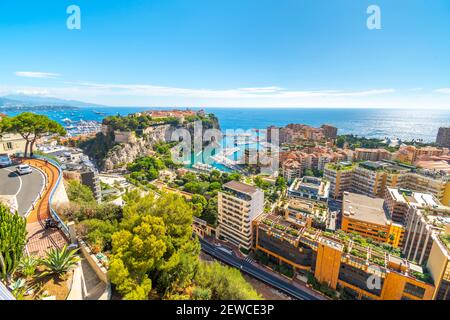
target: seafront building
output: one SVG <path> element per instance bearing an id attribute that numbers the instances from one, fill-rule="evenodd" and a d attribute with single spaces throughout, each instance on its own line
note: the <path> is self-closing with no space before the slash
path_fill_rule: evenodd
<path id="1" fill-rule="evenodd" d="M 290 124 L 282 128 L 273 126 L 267 128 L 267 138 L 269 143 L 274 143 L 277 141 L 273 141 L 273 137 L 278 137 L 279 145 L 288 144 L 298 144 L 307 141 L 314 141 L 316 142 L 328 140 L 335 140 L 337 136 L 338 129 L 330 125 L 324 125 L 319 128 L 314 128 L 307 125 L 301 124 Z"/>
<path id="2" fill-rule="evenodd" d="M 251 227 L 252 223 L 264 210 L 264 194 L 262 190 L 253 186 L 239 182 L 231 181 L 223 185 L 223 191 L 218 193 L 218 218 L 217 237 L 228 241 L 234 245 L 245 250 L 251 250 L 253 243 L 253 231 Z"/>

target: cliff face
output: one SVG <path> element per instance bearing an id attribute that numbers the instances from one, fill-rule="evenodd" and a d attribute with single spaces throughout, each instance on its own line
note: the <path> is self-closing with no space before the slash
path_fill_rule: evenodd
<path id="1" fill-rule="evenodd" d="M 171 125 L 162 125 L 149 128 L 146 129 L 142 137 L 137 137 L 131 141 L 119 144 L 113 147 L 107 154 L 101 165 L 101 170 L 108 171 L 119 169 L 126 167 L 126 164 L 132 162 L 136 159 L 143 156 L 149 156 L 154 154 L 153 147 L 157 142 L 169 142 L 173 131 L 175 128 Z"/>
<path id="2" fill-rule="evenodd" d="M 138 136 L 136 134 L 128 135 L 121 132 L 115 134 L 121 139 L 116 139 L 114 131 L 103 130 L 103 132 L 98 134 L 96 138 L 88 144 L 81 146 L 89 156 L 95 159 L 100 170 L 107 171 L 125 169 L 127 164 L 132 162 L 136 159 L 143 156 L 150 156 L 154 154 L 153 148 L 156 143 L 165 142 L 171 142 L 174 131 L 178 129 L 188 129 L 193 138 L 194 126 L 194 122 L 176 125 L 172 124 L 165 124 L 148 127 Z M 214 116 L 210 116 L 207 121 L 202 122 L 203 131 L 209 129 L 220 129 L 218 121 Z M 130 137 L 128 139 L 123 137 Z"/>

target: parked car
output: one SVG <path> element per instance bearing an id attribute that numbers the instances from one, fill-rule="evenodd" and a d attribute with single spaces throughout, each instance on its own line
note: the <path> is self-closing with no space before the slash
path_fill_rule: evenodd
<path id="1" fill-rule="evenodd" d="M 32 173 L 32 169 L 29 165 L 23 164 L 25 165 L 19 165 L 17 168 L 16 172 L 20 175 L 30 174 Z"/>
<path id="2" fill-rule="evenodd" d="M 8 155 L 6 154 L 0 154 L 0 167 L 7 167 L 12 165 L 12 161 Z"/>

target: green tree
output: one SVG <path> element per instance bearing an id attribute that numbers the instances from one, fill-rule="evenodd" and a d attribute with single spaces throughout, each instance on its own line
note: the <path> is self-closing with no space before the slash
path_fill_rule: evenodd
<path id="1" fill-rule="evenodd" d="M 140 215 L 137 217 L 133 217 L 133 223 L 126 225 L 126 229 L 114 233 L 112 237 L 112 254 L 110 258 L 110 262 L 109 275 L 112 283 L 116 285 L 118 292 L 122 294 L 125 299 L 136 300 L 142 300 L 147 299 L 152 287 L 152 282 L 148 275 L 159 263 L 167 249 L 166 229 L 162 218 L 149 215 Z"/>
<path id="2" fill-rule="evenodd" d="M 207 223 L 213 226 L 216 226 L 217 222 L 218 210 L 218 197 L 216 196 L 209 199 L 207 204 L 202 213 L 201 218 L 206 221 L 207 221 Z"/>
<path id="3" fill-rule="evenodd" d="M 287 187 L 287 183 L 285 178 L 281 176 L 280 176 L 278 177 L 277 177 L 275 185 L 276 185 L 277 189 L 281 191 L 286 189 Z"/>
<path id="4" fill-rule="evenodd" d="M 208 202 L 204 196 L 198 194 L 194 194 L 192 197 L 191 202 L 193 206 L 194 214 L 196 216 L 201 216 Z"/>
<path id="5" fill-rule="evenodd" d="M 70 201 L 90 203 L 95 202 L 95 199 L 92 192 L 90 188 L 86 186 L 81 184 L 79 181 L 75 180 L 70 180 L 68 183 L 67 194 L 68 192 L 68 197 Z"/>
<path id="6" fill-rule="evenodd" d="M 112 236 L 118 229 L 117 222 L 113 223 L 107 220 L 89 219 L 91 220 L 85 220 L 81 222 L 78 228 L 86 230 L 84 237 L 88 240 L 89 244 L 98 246 L 101 251 L 106 250 L 110 250 L 112 247 Z"/>
<path id="7" fill-rule="evenodd" d="M 10 282 L 12 276 L 21 261 L 26 243 L 26 220 L 17 214 L 11 214 L 10 210 L 0 203 L 0 278 L 8 282 Z"/>
<path id="8" fill-rule="evenodd" d="M 201 262 L 195 277 L 195 282 L 199 291 L 203 293 L 203 296 L 216 300 L 259 300 L 261 297 L 242 276 L 239 270 L 222 265 L 217 262 L 212 263 L 208 262 Z M 201 296 L 198 295 L 195 297 L 200 300 Z"/>
<path id="9" fill-rule="evenodd" d="M 27 157 L 29 151 L 30 158 L 32 157 L 35 143 L 39 139 L 46 135 L 54 135 L 63 136 L 67 134 L 63 126 L 43 115 L 40 115 L 29 112 L 24 112 L 14 117 L 3 119 L 0 124 L 0 132 L 16 133 L 22 136 L 26 141 L 24 156 Z"/>
<path id="10" fill-rule="evenodd" d="M 157 198 L 151 194 L 142 198 L 137 192 L 130 192 L 124 198 L 127 203 L 123 212 L 123 219 L 120 225 L 122 229 L 112 235 L 112 253 L 109 271 L 112 283 L 116 285 L 117 290 L 127 299 L 146 299 L 153 286 L 164 295 L 171 294 L 173 290 L 177 290 L 189 284 L 194 275 L 198 261 L 198 255 L 200 251 L 199 241 L 192 237 L 193 210 L 192 205 L 178 195 L 164 193 Z"/>

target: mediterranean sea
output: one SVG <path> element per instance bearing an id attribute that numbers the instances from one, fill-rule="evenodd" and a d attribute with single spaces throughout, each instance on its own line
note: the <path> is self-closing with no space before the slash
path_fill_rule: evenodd
<path id="1" fill-rule="evenodd" d="M 397 138 L 404 140 L 421 139 L 425 142 L 434 142 L 439 128 L 445 126 L 450 126 L 450 110 L 446 109 L 435 110 L 431 109 L 412 110 L 404 109 L 376 109 L 294 108 L 203 108 L 206 112 L 213 113 L 218 117 L 222 130 L 233 129 L 264 129 L 271 125 L 284 126 L 290 123 L 300 123 L 318 127 L 323 124 L 331 124 L 339 129 L 338 134 L 353 134 L 370 138 Z M 111 115 L 126 115 L 131 113 L 153 109 L 167 109 L 169 108 L 145 107 L 85 107 L 57 110 L 43 107 L 38 109 L 32 109 L 33 112 L 44 114 L 61 123 L 67 118 L 73 121 L 86 120 L 93 120 L 100 121 L 105 117 Z M 0 111 L 10 116 L 15 115 L 26 110 L 22 108 L 17 110 L 0 108 Z M 201 108 L 190 108 L 195 110 Z"/>

